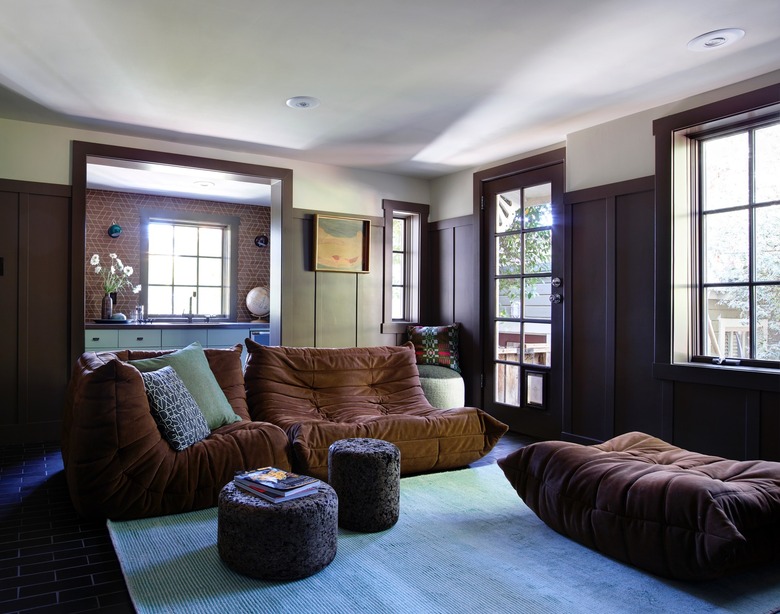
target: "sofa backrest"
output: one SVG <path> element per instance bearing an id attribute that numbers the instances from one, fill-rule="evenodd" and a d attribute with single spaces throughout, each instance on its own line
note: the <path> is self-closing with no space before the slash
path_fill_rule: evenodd
<path id="1" fill-rule="evenodd" d="M 250 415 L 256 420 L 267 420 L 283 427 L 313 419 L 350 421 L 349 413 L 354 413 L 356 419 L 402 410 L 406 413 L 416 408 L 423 412 L 432 409 L 421 389 L 413 345 L 350 348 L 301 348 L 277 346 L 262 346 L 247 338 L 248 357 L 244 376 Z"/>

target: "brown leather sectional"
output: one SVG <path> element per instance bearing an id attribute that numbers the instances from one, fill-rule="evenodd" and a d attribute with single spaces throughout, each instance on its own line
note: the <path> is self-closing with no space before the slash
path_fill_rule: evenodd
<path id="1" fill-rule="evenodd" d="M 468 407 L 442 410 L 433 408 L 422 393 L 413 345 L 359 348 L 303 348 L 262 346 L 247 338 L 248 357 L 245 372 L 249 412 L 253 419 L 278 424 L 288 435 L 292 445 L 294 470 L 327 480 L 328 447 L 336 440 L 354 437 L 378 438 L 394 443 L 401 450 L 401 474 L 407 474 L 461 467 L 481 458 L 492 449 L 508 427 L 479 409 Z"/>
<path id="2" fill-rule="evenodd" d="M 662 576 L 687 580 L 713 578 L 733 570 L 773 560 L 780 551 L 780 463 L 765 461 L 737 461 L 690 452 L 643 433 L 630 432 L 598 445 L 588 446 L 559 441 L 538 442 L 520 449 L 499 461 L 499 465 L 524 502 L 549 526 L 558 532 L 604 554 Z"/>
<path id="3" fill-rule="evenodd" d="M 160 356 L 167 352 L 129 351 L 82 354 L 74 369 L 64 413 L 62 451 L 69 491 L 76 509 L 85 517 L 125 519 L 172 514 L 216 505 L 218 493 L 237 471 L 271 465 L 327 479 L 327 449 L 332 442 L 349 437 L 372 437 L 391 441 L 401 448 L 403 474 L 465 466 L 489 452 L 508 427 L 476 408 L 433 409 L 422 394 L 412 347 L 323 349 L 265 348 L 247 339 L 250 353 L 245 374 L 240 361 L 241 345 L 230 350 L 204 349 L 211 370 L 241 421 L 214 429 L 208 437 L 177 453 L 163 437 L 152 416 L 140 372 L 126 361 Z"/>
<path id="4" fill-rule="evenodd" d="M 221 488 L 240 470 L 270 465 L 290 469 L 288 438 L 279 427 L 266 423 L 251 421 L 247 409 L 239 345 L 230 350 L 204 349 L 209 365 L 233 410 L 242 420 L 216 429 L 205 439 L 177 453 L 163 437 L 152 417 L 140 372 L 125 361 L 163 355 L 158 351 L 129 351 L 83 354 L 75 365 L 69 387 L 63 419 L 62 453 L 71 501 L 83 517 L 120 520 L 177 513 L 214 506 Z"/>

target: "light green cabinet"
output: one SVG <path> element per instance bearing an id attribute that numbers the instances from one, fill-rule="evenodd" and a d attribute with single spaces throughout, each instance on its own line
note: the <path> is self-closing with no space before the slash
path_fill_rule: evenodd
<path id="1" fill-rule="evenodd" d="M 227 348 L 239 343 L 245 346 L 245 339 L 250 336 L 250 326 L 239 328 L 218 327 L 210 328 L 191 328 L 182 326 L 177 328 L 154 328 L 150 326 L 138 327 L 113 329 L 109 328 L 91 329 L 85 330 L 85 351 L 91 351 L 95 352 L 126 349 L 135 349 L 158 350 L 179 349 L 197 341 L 205 348 Z"/>

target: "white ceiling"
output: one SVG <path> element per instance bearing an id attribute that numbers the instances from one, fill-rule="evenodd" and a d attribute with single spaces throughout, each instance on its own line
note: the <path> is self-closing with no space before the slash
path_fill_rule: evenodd
<path id="1" fill-rule="evenodd" d="M 563 142 L 567 134 L 620 117 L 780 69 L 780 0 L 185 0 L 0 0 L 0 117 L 75 126 L 310 161 L 432 178 Z M 727 26 L 745 29 L 745 38 L 726 48 L 696 54 L 685 47 L 690 38 Z M 318 109 L 290 109 L 284 101 L 300 94 L 321 99 Z"/>

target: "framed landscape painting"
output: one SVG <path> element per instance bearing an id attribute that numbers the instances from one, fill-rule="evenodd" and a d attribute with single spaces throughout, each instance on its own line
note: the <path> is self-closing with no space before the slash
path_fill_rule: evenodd
<path id="1" fill-rule="evenodd" d="M 370 220 L 366 219 L 319 214 L 314 215 L 314 271 L 361 273 L 369 273 L 370 224 Z"/>

